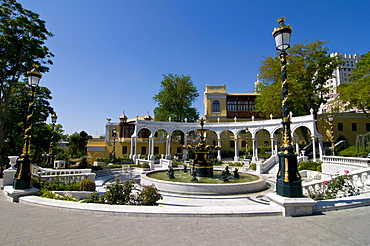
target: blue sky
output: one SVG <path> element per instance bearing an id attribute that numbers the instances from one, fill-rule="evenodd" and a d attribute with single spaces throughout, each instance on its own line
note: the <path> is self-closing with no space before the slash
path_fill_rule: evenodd
<path id="1" fill-rule="evenodd" d="M 115 123 L 124 110 L 129 118 L 150 113 L 153 117 L 153 109 L 157 106 L 152 98 L 159 92 L 162 75 L 170 73 L 190 75 L 200 94 L 194 105 L 203 114 L 203 94 L 206 84 L 226 84 L 229 93 L 252 92 L 263 57 L 275 55 L 274 41 L 271 34 L 274 27 L 278 26 L 276 19 L 282 16 L 287 18 L 286 23 L 293 27 L 291 43 L 320 40 L 329 41 L 327 45 L 330 52 L 339 52 L 349 54 L 363 54 L 369 51 L 370 33 L 368 29 L 370 25 L 369 11 L 370 1 L 366 0 L 345 1 L 339 0 L 284 1 L 262 0 L 257 1 L 245 0 L 121 0 L 18 0 L 24 7 L 40 14 L 40 18 L 46 21 L 48 30 L 56 35 L 47 41 L 47 46 L 55 55 L 50 71 L 42 77 L 40 85 L 48 87 L 52 92 L 53 99 L 51 103 L 58 115 L 58 121 L 68 135 L 83 130 L 91 135 L 104 134 L 106 118 L 111 118 Z"/>

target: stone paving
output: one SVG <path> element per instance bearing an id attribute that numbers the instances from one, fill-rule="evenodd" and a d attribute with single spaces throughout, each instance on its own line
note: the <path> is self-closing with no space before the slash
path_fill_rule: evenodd
<path id="1" fill-rule="evenodd" d="M 333 209 L 337 209 L 341 205 L 348 207 L 358 206 L 362 207 L 332 211 L 326 211 L 310 216 L 294 217 L 272 216 L 259 216 L 263 215 L 282 215 L 270 206 L 265 194 L 274 190 L 274 184 L 270 189 L 256 194 L 233 196 L 218 196 L 211 199 L 204 196 L 182 196 L 166 194 L 158 207 L 133 206 L 129 215 L 125 209 L 117 209 L 124 206 L 98 205 L 101 211 L 91 211 L 90 205 L 86 205 L 88 210 L 72 209 L 64 204 L 66 202 L 53 200 L 62 203 L 58 210 L 47 205 L 38 207 L 34 202 L 37 197 L 30 198 L 32 205 L 27 204 L 27 199 L 18 203 L 13 203 L 6 200 L 4 193 L 0 191 L 0 245 L 219 245 L 223 244 L 244 245 L 370 245 L 370 238 L 367 233 L 370 228 L 370 208 L 363 204 L 370 204 L 370 195 L 358 199 L 327 202 L 325 206 L 329 206 Z M 115 179 L 111 175 L 97 180 L 97 189 L 104 189 L 104 184 Z M 152 216 L 150 209 L 159 210 L 156 216 Z M 266 176 L 270 183 L 274 180 L 274 175 Z M 71 206 L 77 206 L 76 203 L 70 202 Z M 142 216 L 131 216 L 136 213 Z M 122 179 L 130 178 L 123 175 Z"/>
<path id="2" fill-rule="evenodd" d="M 366 206 L 357 208 L 326 212 L 319 215 L 300 217 L 284 217 L 280 216 L 264 217 L 217 217 L 213 218 L 193 217 L 128 217 L 104 213 L 99 214 L 48 208 L 6 201 L 3 192 L 0 192 L 0 219 L 1 223 L 0 232 L 0 245 L 136 245 L 284 245 L 370 245 L 370 239 L 368 231 L 370 227 L 370 208 Z"/>

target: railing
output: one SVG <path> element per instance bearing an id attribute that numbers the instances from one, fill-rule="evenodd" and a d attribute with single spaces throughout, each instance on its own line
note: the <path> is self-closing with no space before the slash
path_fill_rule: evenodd
<path id="1" fill-rule="evenodd" d="M 161 158 L 160 161 L 160 165 L 165 168 L 167 168 L 171 166 L 172 166 L 172 160 L 169 160 Z"/>
<path id="2" fill-rule="evenodd" d="M 95 178 L 96 174 L 91 172 L 91 169 L 54 169 L 44 168 L 34 165 L 32 165 L 32 174 L 33 176 L 38 178 L 42 181 L 49 181 L 47 182 L 56 181 L 69 183 L 73 183 L 81 181 L 83 179 L 87 178 L 92 180 L 95 181 Z"/>
<path id="3" fill-rule="evenodd" d="M 370 159 L 368 158 L 347 157 L 336 156 L 322 156 L 321 161 L 326 164 L 334 164 L 347 166 L 358 167 L 364 168 L 369 167 L 369 163 Z"/>
<path id="4" fill-rule="evenodd" d="M 136 164 L 139 165 L 137 164 L 143 165 L 141 164 L 147 163 L 149 165 L 150 169 L 154 169 L 154 160 L 137 159 L 136 159 Z"/>
<path id="5" fill-rule="evenodd" d="M 262 173 L 267 173 L 277 164 L 279 159 L 278 160 L 278 155 L 272 155 L 272 156 L 262 163 L 257 163 L 257 173 L 264 174 Z"/>
<path id="6" fill-rule="evenodd" d="M 358 170 L 349 172 L 348 174 L 349 178 L 355 187 L 359 189 L 361 193 L 370 191 L 370 167 L 369 167 Z M 335 174 L 331 177 L 327 178 L 323 178 L 320 180 L 315 180 L 310 182 L 304 183 L 302 183 L 303 191 L 304 195 L 308 196 L 310 193 L 319 191 L 323 191 L 325 188 L 325 184 L 326 182 L 331 180 L 334 175 L 335 178 Z"/>

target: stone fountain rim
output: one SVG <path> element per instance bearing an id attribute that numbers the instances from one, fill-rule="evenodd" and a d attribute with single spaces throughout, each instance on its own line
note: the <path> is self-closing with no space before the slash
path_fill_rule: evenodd
<path id="1" fill-rule="evenodd" d="M 141 178 L 144 177 L 147 179 L 162 183 L 171 184 L 190 185 L 190 186 L 194 185 L 195 186 L 239 186 L 241 185 L 258 183 L 264 180 L 267 180 L 262 175 L 254 174 L 252 174 L 248 172 L 239 172 L 242 173 L 246 173 L 254 176 L 259 177 L 259 179 L 252 181 L 248 182 L 232 183 L 226 183 L 228 182 L 216 184 L 203 183 L 191 182 L 189 180 L 189 183 L 181 182 L 168 181 L 157 179 L 150 178 L 150 177 L 146 175 L 150 173 L 160 172 L 164 172 L 167 170 L 152 170 L 145 173 L 141 174 Z M 174 170 L 183 170 L 180 168 L 174 168 Z"/>

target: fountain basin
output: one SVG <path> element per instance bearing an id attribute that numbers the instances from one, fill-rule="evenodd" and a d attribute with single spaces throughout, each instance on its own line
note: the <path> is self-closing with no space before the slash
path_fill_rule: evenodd
<path id="1" fill-rule="evenodd" d="M 161 180 L 148 177 L 148 174 L 156 172 L 165 172 L 162 170 L 152 171 L 141 175 L 141 185 L 154 185 L 159 191 L 171 193 L 191 195 L 230 195 L 250 193 L 257 192 L 261 191 L 267 188 L 266 181 L 264 177 L 257 175 L 257 180 L 249 182 L 235 183 L 230 183 L 226 182 L 219 184 L 214 184 L 194 183 L 189 181 L 189 183 L 185 183 Z"/>

